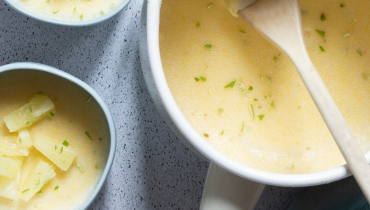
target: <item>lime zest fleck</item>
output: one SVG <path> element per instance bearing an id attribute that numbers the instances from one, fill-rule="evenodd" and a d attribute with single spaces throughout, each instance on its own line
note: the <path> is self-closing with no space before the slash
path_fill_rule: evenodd
<path id="1" fill-rule="evenodd" d="M 80 17 L 80 19 L 83 19 L 83 14 L 81 14 Z"/>
<path id="2" fill-rule="evenodd" d="M 252 91 L 253 89 L 253 87 L 251 86 L 247 89 Z"/>
<path id="3" fill-rule="evenodd" d="M 255 118 L 254 109 L 252 104 L 249 105 L 249 106 L 251 114 L 252 119 L 254 119 Z"/>
<path id="4" fill-rule="evenodd" d="M 264 115 L 258 115 L 259 120 L 262 121 L 262 119 L 266 116 Z"/>
<path id="5" fill-rule="evenodd" d="M 345 6 L 342 2 L 340 5 L 341 8 L 345 7 Z"/>
<path id="6" fill-rule="evenodd" d="M 326 20 L 326 16 L 323 12 L 320 16 L 321 23 L 322 22 Z"/>
<path id="7" fill-rule="evenodd" d="M 32 113 L 32 108 L 33 107 L 29 106 L 29 112 Z"/>
<path id="8" fill-rule="evenodd" d="M 69 146 L 69 144 L 65 139 L 64 142 L 62 144 L 67 147 Z"/>
<path id="9" fill-rule="evenodd" d="M 60 154 L 63 152 L 63 148 L 65 147 L 61 147 Z"/>
<path id="10" fill-rule="evenodd" d="M 59 186 L 55 186 L 54 190 L 58 190 L 59 188 Z"/>
<path id="11" fill-rule="evenodd" d="M 200 23 L 198 21 L 196 24 L 196 27 L 200 28 Z"/>
<path id="12" fill-rule="evenodd" d="M 246 34 L 246 32 L 242 30 L 237 30 L 240 32 L 244 34 Z"/>
<path id="13" fill-rule="evenodd" d="M 58 10 L 54 12 L 52 13 L 55 14 L 59 12 L 61 10 Z"/>
<path id="14" fill-rule="evenodd" d="M 271 83 L 271 78 L 267 77 L 266 79 L 268 84 Z"/>
<path id="15" fill-rule="evenodd" d="M 31 121 L 27 121 L 26 124 L 26 125 L 30 125 L 31 123 Z"/>
<path id="16" fill-rule="evenodd" d="M 324 50 L 323 46 L 319 45 L 320 50 L 321 52 L 325 52 L 325 48 Z"/>
<path id="17" fill-rule="evenodd" d="M 79 163 L 75 163 L 75 164 L 83 173 L 85 171 Z"/>
<path id="18" fill-rule="evenodd" d="M 210 3 L 207 7 L 209 10 L 213 5 L 213 3 Z"/>
<path id="19" fill-rule="evenodd" d="M 325 32 L 323 31 L 321 31 L 317 29 L 314 30 L 321 36 L 321 37 L 325 39 Z"/>
<path id="20" fill-rule="evenodd" d="M 345 33 L 343 37 L 347 37 L 351 35 L 350 34 L 348 31 L 347 33 Z"/>
<path id="21" fill-rule="evenodd" d="M 95 166 L 96 169 L 99 169 L 101 167 L 100 164 L 97 163 Z"/>
<path id="22" fill-rule="evenodd" d="M 218 107 L 218 113 L 222 113 L 224 110 L 224 109 L 220 107 L 219 109 Z"/>
<path id="23" fill-rule="evenodd" d="M 22 141 L 21 138 L 19 138 L 19 141 L 22 145 Z"/>
<path id="24" fill-rule="evenodd" d="M 361 57 L 363 54 L 363 52 L 359 49 L 357 49 L 356 51 Z"/>
<path id="25" fill-rule="evenodd" d="M 43 195 L 43 194 L 42 190 L 41 190 L 37 192 L 36 195 Z"/>
<path id="26" fill-rule="evenodd" d="M 88 103 L 92 100 L 92 96 L 89 96 L 87 100 L 85 101 Z"/>
<path id="27" fill-rule="evenodd" d="M 223 135 L 224 134 L 224 130 L 223 129 L 220 133 L 220 135 Z"/>
<path id="28" fill-rule="evenodd" d="M 274 108 L 275 108 L 274 102 L 271 102 L 271 107 Z"/>
<path id="29" fill-rule="evenodd" d="M 244 122 L 242 122 L 241 125 L 241 129 L 240 134 L 243 132 L 244 128 Z"/>
<path id="30" fill-rule="evenodd" d="M 236 80 L 234 80 L 225 86 L 223 87 L 226 88 L 233 88 L 236 82 Z"/>
<path id="31" fill-rule="evenodd" d="M 246 96 L 248 96 L 248 94 L 244 89 L 241 93 Z"/>
<path id="32" fill-rule="evenodd" d="M 197 77 L 195 77 L 195 81 L 199 81 L 200 79 Z"/>
<path id="33" fill-rule="evenodd" d="M 206 82 L 206 78 L 202 76 L 200 76 L 200 80 L 204 82 Z"/>
<path id="34" fill-rule="evenodd" d="M 29 188 L 25 190 L 20 193 L 24 193 L 30 190 Z"/>
<path id="35" fill-rule="evenodd" d="M 93 140 L 89 133 L 87 132 L 89 131 L 85 131 L 85 135 L 91 140 Z"/>
<path id="36" fill-rule="evenodd" d="M 211 44 L 208 44 L 204 45 L 205 48 L 209 50 L 213 49 L 212 48 L 212 45 Z"/>
<path id="37" fill-rule="evenodd" d="M 277 61 L 277 57 L 273 57 L 275 58 L 273 59 L 276 64 Z"/>
<path id="38" fill-rule="evenodd" d="M 76 6 L 73 11 L 74 14 L 76 11 Z"/>

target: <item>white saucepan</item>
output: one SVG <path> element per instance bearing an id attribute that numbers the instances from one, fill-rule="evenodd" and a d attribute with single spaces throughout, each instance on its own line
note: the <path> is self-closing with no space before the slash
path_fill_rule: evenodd
<path id="1" fill-rule="evenodd" d="M 161 0 L 144 0 L 144 4 L 142 12 L 141 23 L 140 52 L 142 68 L 149 91 L 157 108 L 166 122 L 173 131 L 183 142 L 187 146 L 192 149 L 211 162 L 207 177 L 200 209 L 210 209 L 214 210 L 223 209 L 233 210 L 248 209 L 253 209 L 265 185 L 265 184 L 278 186 L 293 187 L 301 187 L 325 184 L 350 176 L 351 174 L 347 166 L 341 166 L 328 170 L 320 172 L 307 174 L 278 174 L 255 169 L 239 163 L 226 156 L 217 150 L 201 137 L 184 116 L 177 105 L 168 87 L 162 66 L 159 45 L 159 31 Z M 370 158 L 370 152 L 364 155 L 369 163 Z"/>

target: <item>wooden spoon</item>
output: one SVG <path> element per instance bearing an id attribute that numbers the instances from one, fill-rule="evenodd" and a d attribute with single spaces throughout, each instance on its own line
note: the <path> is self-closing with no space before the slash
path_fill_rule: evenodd
<path id="1" fill-rule="evenodd" d="M 278 47 L 288 55 L 294 64 L 299 74 L 323 118 L 347 163 L 348 166 L 369 203 L 370 203 L 370 168 L 359 146 L 324 83 L 310 59 L 306 49 L 302 33 L 302 29 L 300 11 L 298 0 L 258 0 L 253 4 L 238 11 L 238 15 L 248 22 L 256 29 L 264 35 L 267 39 Z"/>

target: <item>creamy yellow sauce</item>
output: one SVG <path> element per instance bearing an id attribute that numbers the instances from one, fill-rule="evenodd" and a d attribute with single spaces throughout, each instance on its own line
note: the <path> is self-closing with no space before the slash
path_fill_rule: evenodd
<path id="1" fill-rule="evenodd" d="M 96 19 L 101 17 L 111 12 L 124 2 L 125 0 L 9 0 L 14 3 L 19 7 L 37 16 L 44 18 L 67 22 L 75 22 L 86 21 Z"/>
<path id="2" fill-rule="evenodd" d="M 205 140 L 224 154 L 239 162 L 257 169 L 279 173 L 295 174 L 321 171 L 342 165 L 345 161 L 289 58 L 261 36 L 240 18 L 233 17 L 228 11 L 224 2 L 220 0 L 212 0 L 212 7 L 208 7 L 210 1 L 190 0 L 163 0 L 161 11 L 160 35 L 159 39 L 161 56 L 167 82 L 178 105 L 187 119 Z M 366 152 L 370 150 L 370 110 L 368 106 L 370 99 L 370 71 L 369 46 L 370 2 L 362 0 L 345 1 L 331 0 L 300 0 L 301 6 L 304 36 L 310 56 L 355 136 L 362 150 Z M 233 88 L 223 88 L 233 80 L 237 80 Z M 255 119 L 251 117 L 250 104 L 254 107 Z M 316 30 L 325 31 L 325 40 Z M 326 20 L 320 21 L 323 12 Z M 265 115 L 260 121 L 258 115 Z M 202 82 L 201 76 L 207 79 Z M 254 90 L 248 90 L 251 85 Z M 321 52 L 320 45 L 325 51 Z M 220 114 L 219 108 L 224 109 Z"/>
<path id="3" fill-rule="evenodd" d="M 47 209 L 62 210 L 75 209 L 82 205 L 96 187 L 106 164 L 109 150 L 109 130 L 105 116 L 101 109 L 95 100 L 88 102 L 89 94 L 76 85 L 66 80 L 47 73 L 32 71 L 16 70 L 18 71 L 0 73 L 0 136 L 17 135 L 8 132 L 6 125 L 2 119 L 7 115 L 22 106 L 36 93 L 41 92 L 49 97 L 54 103 L 56 108 L 55 115 L 42 120 L 29 128 L 31 138 L 33 138 L 37 132 L 48 136 L 60 143 L 66 140 L 70 143 L 68 147 L 77 153 L 75 160 L 67 171 L 63 171 L 54 165 L 56 176 L 42 189 L 43 195 L 36 195 L 32 198 L 27 203 L 20 199 L 12 201 L 8 199 L 0 197 L 0 209 L 5 210 Z M 26 157 L 21 170 L 20 184 L 18 188 L 18 193 L 22 188 L 22 186 L 36 161 L 40 158 L 48 163 L 52 163 L 33 147 L 31 147 L 29 156 Z M 82 172 L 74 163 L 79 163 L 86 172 Z M 84 134 L 87 130 L 93 139 L 93 142 Z M 96 169 L 95 164 L 100 164 L 100 168 Z M 56 185 L 60 187 L 55 190 Z"/>

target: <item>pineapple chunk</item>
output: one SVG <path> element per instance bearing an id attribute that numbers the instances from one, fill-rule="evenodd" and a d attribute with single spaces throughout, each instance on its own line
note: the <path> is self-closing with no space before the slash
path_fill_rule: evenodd
<path id="1" fill-rule="evenodd" d="M 33 143 L 28 130 L 27 128 L 23 129 L 18 132 L 18 140 L 16 141 L 17 147 L 18 149 L 22 149 L 26 148 L 27 149 L 31 147 Z"/>
<path id="2" fill-rule="evenodd" d="M 18 137 L 0 137 L 0 155 L 5 156 L 28 156 L 29 152 L 28 153 L 28 149 L 18 149 L 16 144 L 17 138 Z"/>
<path id="3" fill-rule="evenodd" d="M 70 149 L 62 144 L 58 143 L 55 143 L 54 141 L 47 137 L 36 134 L 35 137 L 34 143 L 34 147 L 38 150 L 56 165 L 60 168 L 65 171 L 69 170 L 68 169 L 71 165 L 76 155 L 75 152 Z"/>
<path id="4" fill-rule="evenodd" d="M 39 94 L 37 94 L 27 103 L 4 118 L 4 120 L 10 132 L 15 132 L 27 127 L 31 127 L 30 126 L 38 121 L 43 118 L 49 116 L 49 112 L 54 109 L 54 105 L 50 99 L 46 96 L 43 96 Z"/>
<path id="5" fill-rule="evenodd" d="M 12 178 L 4 177 L 0 177 L 0 196 L 4 197 L 9 199 L 16 200 L 17 196 L 17 192 L 20 178 L 21 170 L 20 171 L 24 157 L 14 157 L 14 160 L 17 161 L 18 165 L 18 173 Z"/>
<path id="6" fill-rule="evenodd" d="M 56 174 L 50 165 L 41 160 L 39 160 L 33 167 L 25 182 L 22 187 L 18 197 L 23 200 L 27 202 L 28 201 L 45 185 L 53 178 Z"/>
<path id="7" fill-rule="evenodd" d="M 10 178 L 14 177 L 18 172 L 19 170 L 19 166 L 18 162 L 12 159 L 0 156 L 0 176 L 4 176 Z"/>

